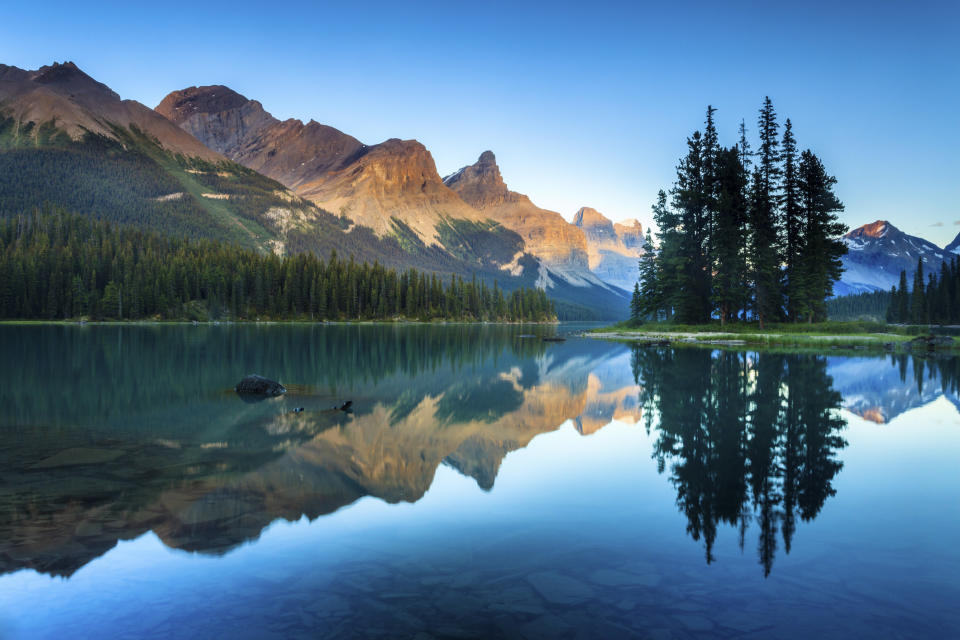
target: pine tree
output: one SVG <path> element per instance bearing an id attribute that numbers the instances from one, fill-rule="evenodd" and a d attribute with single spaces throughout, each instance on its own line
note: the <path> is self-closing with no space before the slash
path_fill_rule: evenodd
<path id="1" fill-rule="evenodd" d="M 639 286 L 639 282 L 635 283 L 630 306 L 630 319 L 632 323 L 639 324 L 641 319 L 642 307 L 642 300 Z"/>
<path id="2" fill-rule="evenodd" d="M 848 228 L 838 220 L 837 214 L 845 208 L 833 192 L 836 179 L 828 174 L 818 157 L 808 149 L 801 154 L 797 185 L 805 238 L 797 255 L 799 277 L 797 290 L 799 299 L 804 303 L 807 322 L 826 320 L 825 300 L 832 295 L 833 285 L 842 275 L 842 257 L 848 250 L 840 238 Z"/>
<path id="3" fill-rule="evenodd" d="M 714 228 L 714 238 L 712 242 L 713 280 L 712 300 L 722 325 L 736 319 L 739 309 L 744 305 L 745 293 L 743 282 L 746 265 L 742 239 L 746 231 L 747 215 L 747 204 L 744 198 L 747 180 L 746 174 L 736 147 L 720 151 L 717 162 L 716 197 L 716 222 Z"/>
<path id="4" fill-rule="evenodd" d="M 654 301 L 658 306 L 658 311 L 662 312 L 664 319 L 672 319 L 683 293 L 681 274 L 686 264 L 681 245 L 682 228 L 679 215 L 668 207 L 666 193 L 660 189 L 656 202 L 652 208 L 654 220 L 658 228 L 657 279 L 655 298 L 647 297 L 648 309 Z"/>
<path id="5" fill-rule="evenodd" d="M 780 180 L 778 126 L 774 109 L 770 98 L 766 97 L 758 119 L 758 128 L 760 140 L 757 165 L 754 172 L 751 190 L 750 212 L 751 224 L 749 259 L 751 263 L 751 278 L 754 289 L 753 311 L 759 322 L 761 328 L 768 322 L 779 320 L 782 313 L 782 298 L 780 269 L 781 261 L 780 239 L 777 231 L 779 218 Z"/>
<path id="6" fill-rule="evenodd" d="M 792 123 L 788 117 L 785 122 L 782 144 L 783 176 L 782 192 L 784 232 L 784 254 L 785 274 L 784 291 L 786 302 L 787 320 L 794 321 L 798 320 L 799 307 L 803 305 L 802 294 L 804 287 L 801 281 L 800 255 L 803 249 L 803 221 L 800 208 L 800 197 L 798 185 L 797 146 L 792 130 Z"/>
<path id="7" fill-rule="evenodd" d="M 922 257 L 918 259 L 918 265 L 914 275 L 914 280 L 911 297 L 910 321 L 914 324 L 926 324 L 926 304 L 924 287 L 923 268 L 923 261 Z"/>
<path id="8" fill-rule="evenodd" d="M 655 322 L 659 317 L 662 306 L 659 288 L 658 258 L 653 243 L 650 230 L 648 227 L 642 247 L 642 254 L 639 260 L 639 283 L 640 303 L 639 314 L 641 318 L 652 318 Z"/>
<path id="9" fill-rule="evenodd" d="M 902 269 L 900 276 L 898 291 L 899 291 L 899 297 L 897 301 L 896 322 L 902 324 L 908 323 L 910 320 L 909 293 L 908 294 L 906 271 Z"/>
<path id="10" fill-rule="evenodd" d="M 680 223 L 679 236 L 680 266 L 678 274 L 680 294 L 676 306 L 677 320 L 684 323 L 701 323 L 709 320 L 711 306 L 710 302 L 711 276 L 708 252 L 709 242 L 709 212 L 704 180 L 704 140 L 698 130 L 687 141 L 688 151 L 677 167 L 677 180 L 671 192 L 673 209 L 678 212 Z"/>

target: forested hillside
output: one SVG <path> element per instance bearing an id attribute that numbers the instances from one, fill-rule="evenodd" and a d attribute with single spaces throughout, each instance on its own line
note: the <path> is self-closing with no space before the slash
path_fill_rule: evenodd
<path id="1" fill-rule="evenodd" d="M 380 265 L 341 259 L 334 252 L 327 261 L 309 253 L 282 257 L 207 239 L 187 239 L 94 220 L 84 216 L 48 211 L 0 219 L 0 317 L 56 319 L 88 317 L 94 319 L 284 319 L 325 320 L 402 318 L 424 320 L 439 318 L 462 320 L 540 321 L 556 319 L 555 309 L 543 290 L 522 288 L 507 294 L 497 284 L 454 276 L 447 280 L 411 269 L 400 272 Z"/>
<path id="2" fill-rule="evenodd" d="M 870 320 L 878 322 L 885 322 L 891 296 L 889 291 L 875 291 L 832 298 L 827 301 L 827 319 L 837 321 Z"/>

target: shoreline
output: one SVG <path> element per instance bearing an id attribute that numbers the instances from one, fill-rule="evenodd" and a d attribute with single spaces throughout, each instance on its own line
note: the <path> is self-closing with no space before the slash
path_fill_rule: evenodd
<path id="1" fill-rule="evenodd" d="M 815 334 L 782 332 L 744 333 L 717 331 L 713 332 L 601 330 L 581 333 L 583 337 L 634 343 L 640 343 L 644 346 L 684 346 L 801 348 L 819 350 L 872 351 L 886 353 L 906 353 L 955 352 L 960 350 L 960 342 L 951 337 L 952 344 L 934 344 L 923 342 L 927 337 L 888 333 L 850 334 L 837 333 L 829 334 Z"/>
<path id="2" fill-rule="evenodd" d="M 478 321 L 456 320 L 351 320 L 325 321 L 297 320 L 229 320 L 207 321 L 179 320 L 100 320 L 94 321 L 62 320 L 0 319 L 0 326 L 15 326 L 38 325 L 61 326 L 155 326 L 178 325 L 196 326 L 253 325 L 309 325 L 314 326 L 337 325 L 423 325 L 427 326 L 446 325 L 532 325 L 545 326 L 560 325 L 564 321 Z"/>

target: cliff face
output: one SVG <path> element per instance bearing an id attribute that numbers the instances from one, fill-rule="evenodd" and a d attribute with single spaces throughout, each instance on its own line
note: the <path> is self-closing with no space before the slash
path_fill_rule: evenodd
<path id="1" fill-rule="evenodd" d="M 642 227 L 638 221 L 630 220 L 615 224 L 595 209 L 583 206 L 574 216 L 574 225 L 582 229 L 587 239 L 590 270 L 601 279 L 628 290 L 632 289 L 639 276 L 638 259 L 642 254 L 643 236 Z"/>
<path id="2" fill-rule="evenodd" d="M 397 219 L 415 231 L 425 241 L 436 241 L 438 224 L 449 218 L 481 222 L 490 217 L 465 203 L 459 196 L 444 185 L 438 174 L 431 154 L 422 144 L 414 140 L 390 139 L 380 144 L 365 148 L 347 165 L 303 182 L 295 186 L 298 193 L 325 209 L 348 217 L 356 223 L 371 227 L 382 235 L 393 228 L 392 220 Z"/>
<path id="3" fill-rule="evenodd" d="M 280 121 L 264 110 L 259 102 L 248 99 L 222 85 L 190 88 L 168 94 L 156 110 L 211 148 L 248 167 L 275 179 L 324 209 L 349 218 L 355 223 L 370 227 L 381 236 L 396 230 L 394 219 L 413 229 L 420 239 L 429 244 L 438 242 L 437 227 L 445 217 L 479 222 L 485 218 L 443 185 L 430 152 L 418 141 L 391 139 L 371 147 L 334 128 L 311 121 L 305 124 L 298 120 Z"/>
<path id="4" fill-rule="evenodd" d="M 567 222 L 559 213 L 539 208 L 525 195 L 510 191 L 502 178 L 494 154 L 486 150 L 475 164 L 463 168 L 444 179 L 444 184 L 454 190 L 466 202 L 498 222 L 520 234 L 523 238 L 529 251 L 540 258 L 550 267 L 570 272 L 588 270 L 587 251 L 587 241 L 583 231 Z"/>
<path id="5" fill-rule="evenodd" d="M 641 252 L 644 241 L 643 229 L 638 220 L 630 219 L 619 223 L 614 223 L 614 231 L 617 236 L 625 248 L 638 252 Z"/>

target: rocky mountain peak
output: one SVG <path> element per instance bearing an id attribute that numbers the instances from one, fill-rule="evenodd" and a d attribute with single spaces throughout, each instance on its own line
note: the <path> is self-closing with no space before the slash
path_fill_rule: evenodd
<path id="1" fill-rule="evenodd" d="M 597 210 L 590 207 L 581 207 L 576 213 L 574 217 L 573 224 L 581 228 L 600 227 L 608 227 L 612 230 L 612 222 Z"/>
<path id="2" fill-rule="evenodd" d="M 502 177 L 493 152 L 488 150 L 480 155 L 476 163 L 465 167 L 443 179 L 444 184 L 455 191 L 469 204 L 480 209 L 505 202 L 512 195 Z"/>
<path id="3" fill-rule="evenodd" d="M 35 70 L 24 70 L 14 67 L 0 66 L 0 116 L 11 118 L 18 124 L 50 124 L 76 141 L 90 134 L 116 139 L 116 127 L 127 128 L 135 127 L 146 134 L 166 150 L 192 157 L 199 157 L 218 162 L 224 158 L 203 145 L 152 110 L 133 100 L 124 100 L 107 86 L 86 74 L 73 62 L 48 64 Z"/>
<path id="4" fill-rule="evenodd" d="M 885 220 L 878 220 L 876 221 L 859 227 L 847 233 L 845 237 L 851 240 L 868 238 L 872 238 L 876 239 L 885 237 L 890 233 L 899 233 L 898 229 Z"/>
<path id="5" fill-rule="evenodd" d="M 168 94 L 155 109 L 173 122 L 179 125 L 195 114 L 218 113 L 240 108 L 254 102 L 229 88 L 223 85 L 211 85 L 207 86 L 194 86 Z"/>
<path id="6" fill-rule="evenodd" d="M 478 166 L 486 168 L 491 168 L 499 173 L 499 169 L 496 163 L 496 158 L 494 152 L 487 150 L 480 155 L 476 164 Z"/>
<path id="7" fill-rule="evenodd" d="M 104 84 L 95 80 L 84 72 L 72 60 L 62 63 L 53 62 L 53 64 L 40 67 L 33 75 L 32 80 L 36 83 L 49 86 L 60 92 L 72 94 L 98 94 L 106 98 L 114 100 L 120 100 L 120 96 Z"/>

